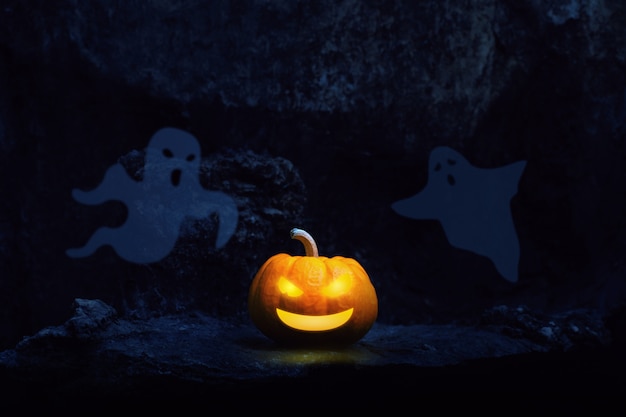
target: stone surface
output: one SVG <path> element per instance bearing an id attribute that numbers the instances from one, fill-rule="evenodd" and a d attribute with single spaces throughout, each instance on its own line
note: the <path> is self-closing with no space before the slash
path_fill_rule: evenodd
<path id="1" fill-rule="evenodd" d="M 563 409 L 579 403 L 573 396 L 581 394 L 606 399 L 611 405 L 626 392 L 622 374 L 625 362 L 613 352 L 611 334 L 596 311 L 572 311 L 557 317 L 536 314 L 523 307 L 513 309 L 503 306 L 485 312 L 482 322 L 475 325 L 389 325 L 376 323 L 369 333 L 357 343 L 343 348 L 314 349 L 281 347 L 265 337 L 248 322 L 217 319 L 203 314 L 178 314 L 149 319 L 122 319 L 111 306 L 99 300 L 75 299 L 73 314 L 64 324 L 45 328 L 21 341 L 15 348 L 0 352 L 0 373 L 5 389 L 18 404 L 28 409 L 22 401 L 37 400 L 36 407 L 43 404 L 75 410 L 85 404 L 97 404 L 97 410 L 112 410 L 120 406 L 143 407 L 148 411 L 164 405 L 178 410 L 202 405 L 211 408 L 271 410 L 275 401 L 286 407 L 295 406 L 298 401 L 314 401 L 306 407 L 316 409 L 323 404 L 360 409 L 364 406 L 397 408 L 421 397 L 424 407 L 433 403 L 422 395 L 458 396 L 464 392 L 473 396 L 468 403 L 503 394 L 532 400 L 549 392 L 555 402 L 565 395 L 569 398 Z M 396 405 L 386 402 L 399 395 Z M 542 372 L 535 381 L 533 372 Z"/>

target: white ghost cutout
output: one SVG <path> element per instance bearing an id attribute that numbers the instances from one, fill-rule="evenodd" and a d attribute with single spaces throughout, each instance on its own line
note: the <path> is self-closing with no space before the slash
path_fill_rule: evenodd
<path id="1" fill-rule="evenodd" d="M 510 282 L 517 282 L 520 247 L 511 213 L 510 203 L 518 188 L 518 184 L 527 161 L 519 161 L 503 167 L 488 169 L 474 167 L 459 153 L 448 147 L 437 147 L 431 152 L 429 160 L 428 181 L 424 189 L 412 197 L 392 203 L 392 209 L 400 215 L 414 219 L 434 219 L 439 220 L 451 245 L 490 258 L 500 275 Z"/>
<path id="2" fill-rule="evenodd" d="M 199 182 L 201 152 L 199 144 L 194 136 L 180 129 L 167 127 L 159 130 L 153 135 L 146 149 L 145 161 L 142 181 L 136 181 L 129 176 L 123 166 L 118 163 L 108 168 L 100 185 L 91 191 L 73 190 L 72 195 L 75 200 L 85 205 L 96 205 L 112 200 L 122 201 L 127 207 L 128 214 L 124 224 L 116 228 L 102 227 L 97 230 L 83 247 L 68 249 L 65 253 L 72 258 L 87 257 L 104 245 L 110 245 L 121 258 L 134 263 L 150 263 L 159 261 L 171 252 L 178 238 L 182 221 L 187 217 L 205 218 L 217 212 L 219 222 L 215 246 L 219 249 L 226 244 L 235 231 L 238 219 L 238 211 L 234 200 L 224 192 L 206 190 Z"/>

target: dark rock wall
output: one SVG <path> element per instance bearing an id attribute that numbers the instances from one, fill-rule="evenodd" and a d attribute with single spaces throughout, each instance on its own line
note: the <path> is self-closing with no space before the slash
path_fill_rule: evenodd
<path id="1" fill-rule="evenodd" d="M 316 238 L 321 254 L 354 256 L 367 269 L 379 294 L 380 320 L 389 323 L 423 323 L 471 318 L 496 304 L 524 304 L 547 311 L 589 306 L 607 312 L 624 305 L 625 190 L 626 84 L 626 7 L 621 0 L 495 1 L 235 1 L 4 1 L 0 9 L 0 233 L 0 345 L 10 346 L 21 337 L 67 318 L 74 298 L 101 298 L 122 313 L 141 316 L 194 309 L 246 319 L 245 295 L 253 274 L 266 258 L 277 252 L 304 254 L 300 245 L 288 239 L 290 227 L 304 227 Z M 205 186 L 232 194 L 242 216 L 236 234 L 222 251 L 213 250 L 215 220 L 191 224 L 173 254 L 157 264 L 137 265 L 120 260 L 108 247 L 82 260 L 69 259 L 63 251 L 82 242 L 97 226 L 121 224 L 126 212 L 116 201 L 88 208 L 71 200 L 71 189 L 97 186 L 107 168 L 120 160 L 141 166 L 132 153 L 143 149 L 154 132 L 165 125 L 187 130 L 199 140 L 204 158 L 201 177 Z M 503 280 L 487 258 L 450 246 L 438 221 L 403 219 L 389 208 L 394 201 L 414 194 L 426 185 L 429 152 L 436 146 L 451 146 L 477 167 L 494 168 L 522 160 L 528 161 L 511 206 L 520 244 L 519 282 Z"/>

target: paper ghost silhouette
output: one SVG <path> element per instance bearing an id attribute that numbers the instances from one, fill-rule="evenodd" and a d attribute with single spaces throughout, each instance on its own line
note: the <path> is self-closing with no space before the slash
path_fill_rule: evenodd
<path id="1" fill-rule="evenodd" d="M 510 282 L 518 281 L 519 244 L 510 209 L 510 201 L 517 192 L 518 184 L 527 162 L 521 161 L 499 168 L 483 169 L 472 166 L 462 155 L 448 147 L 436 147 L 431 153 L 429 159 L 428 182 L 424 189 L 412 197 L 392 203 L 392 209 L 400 215 L 414 219 L 434 219 L 439 220 L 451 245 L 490 258 L 500 275 Z"/>
<path id="2" fill-rule="evenodd" d="M 203 218 L 217 212 L 219 222 L 215 247 L 222 248 L 234 233 L 238 219 L 238 212 L 234 200 L 223 192 L 207 190 L 199 183 L 200 147 L 195 137 L 183 130 L 167 127 L 159 130 L 153 135 L 147 147 L 142 181 L 136 181 L 129 176 L 123 166 L 118 163 L 108 168 L 100 185 L 90 191 L 72 190 L 73 199 L 83 204 L 94 205 L 111 200 L 122 201 L 127 207 L 128 214 L 124 224 L 117 228 L 100 227 L 82 248 L 67 249 L 67 256 L 74 258 L 90 256 L 102 245 L 110 245 L 121 258 L 136 263 L 146 263 L 157 262 L 169 254 L 178 239 L 181 224 L 185 217 Z"/>

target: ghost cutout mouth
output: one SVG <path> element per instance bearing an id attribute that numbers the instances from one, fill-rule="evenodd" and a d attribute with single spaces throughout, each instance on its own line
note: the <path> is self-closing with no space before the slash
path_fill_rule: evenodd
<path id="1" fill-rule="evenodd" d="M 349 320 L 353 313 L 354 308 L 351 308 L 338 313 L 327 315 L 316 316 L 293 313 L 277 308 L 276 307 L 276 312 L 280 320 L 286 325 L 297 330 L 310 331 L 315 332 L 332 330 L 343 325 Z"/>
<path id="2" fill-rule="evenodd" d="M 182 173 L 182 169 L 178 168 L 174 168 L 171 173 L 171 182 L 174 187 L 180 186 L 181 179 Z M 163 156 L 167 159 L 175 158 L 175 153 L 172 149 L 165 147 L 162 151 Z M 197 150 L 193 150 L 185 159 L 186 162 L 190 162 L 194 161 L 196 156 L 194 152 Z"/>
<path id="3" fill-rule="evenodd" d="M 172 171 L 171 175 L 171 179 L 172 185 L 177 186 L 180 184 L 181 174 L 182 176 L 182 172 L 180 169 L 176 169 Z"/>

